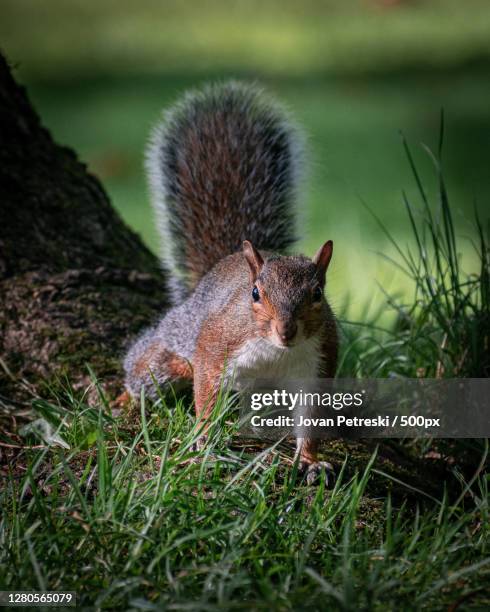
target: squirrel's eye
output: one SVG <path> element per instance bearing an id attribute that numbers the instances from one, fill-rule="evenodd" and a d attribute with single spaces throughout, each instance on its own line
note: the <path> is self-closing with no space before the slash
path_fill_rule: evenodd
<path id="1" fill-rule="evenodd" d="M 312 297 L 314 302 L 318 302 L 321 301 L 323 294 L 322 290 L 320 286 L 318 286 L 314 289 L 313 294 L 313 296 Z"/>
<path id="2" fill-rule="evenodd" d="M 252 292 L 252 297 L 255 302 L 259 301 L 260 297 L 260 294 L 258 289 L 257 286 L 254 286 Z"/>

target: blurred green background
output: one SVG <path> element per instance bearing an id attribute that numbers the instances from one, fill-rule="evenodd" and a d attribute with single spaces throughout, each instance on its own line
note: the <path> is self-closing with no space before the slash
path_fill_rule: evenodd
<path id="1" fill-rule="evenodd" d="M 432 162 L 420 143 L 437 149 L 440 109 L 444 109 L 446 120 L 444 170 L 454 211 L 464 266 L 471 271 L 477 264 L 470 241 L 474 205 L 487 217 L 490 188 L 488 180 L 490 133 L 490 0 L 379 0 L 202 2 L 103 0 L 2 0 L 0 7 L 0 43 L 32 97 L 44 121 L 57 140 L 74 148 L 103 182 L 118 210 L 155 252 L 158 244 L 149 207 L 142 164 L 146 138 L 162 107 L 171 103 L 186 89 L 207 81 L 232 77 L 259 81 L 287 104 L 307 132 L 310 151 L 310 171 L 304 194 L 304 236 L 300 248 L 311 255 L 323 240 L 334 239 L 335 247 L 329 282 L 330 300 L 338 310 L 348 303 L 348 317 L 366 316 L 366 303 L 374 308 L 385 300 L 377 284 L 389 291 L 410 292 L 408 281 L 381 255 L 394 255 L 394 250 L 360 200 L 375 211 L 403 246 L 411 239 L 401 194 L 403 188 L 415 205 L 420 204 L 401 143 L 400 130 L 409 139 L 430 196 L 437 193 L 437 181 Z"/>

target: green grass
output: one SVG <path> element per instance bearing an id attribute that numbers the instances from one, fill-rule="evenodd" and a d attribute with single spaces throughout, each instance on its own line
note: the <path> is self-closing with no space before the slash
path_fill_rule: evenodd
<path id="1" fill-rule="evenodd" d="M 58 431 L 70 445 L 70 451 L 55 447 L 25 451 L 17 465 L 26 465 L 25 471 L 13 467 L 1 494 L 2 514 L 0 525 L 0 589 L 75 589 L 81 605 L 107 609 L 271 609 L 275 610 L 332 608 L 346 610 L 423 607 L 433 610 L 445 609 L 463 596 L 480 609 L 490 603 L 490 594 L 484 588 L 490 577 L 488 495 L 488 479 L 480 476 L 467 494 L 454 505 L 455 496 L 464 491 L 466 482 L 457 480 L 457 468 L 437 497 L 400 485 L 391 497 L 390 467 L 367 448 L 357 454 L 339 443 L 328 457 L 334 461 L 338 475 L 334 490 L 326 490 L 322 481 L 317 488 L 307 487 L 287 458 L 292 450 L 284 447 L 251 449 L 233 437 L 235 428 L 224 404 L 220 406 L 208 446 L 197 463 L 191 448 L 197 434 L 192 417 L 183 401 L 154 404 L 144 419 L 112 418 L 103 397 L 95 411 L 81 397 L 66 387 L 58 402 L 37 404 L 37 410 L 59 424 Z"/>
<path id="2" fill-rule="evenodd" d="M 257 0 L 208 1 L 148 0 L 136 3 L 125 0 L 102 0 L 95 2 L 52 0 L 47 4 L 33 0 L 3 0 L 0 33 L 5 48 L 28 76 L 58 79 L 64 73 L 96 74 L 187 73 L 190 66 L 195 72 L 206 73 L 210 67 L 223 72 L 235 71 L 287 76 L 333 72 L 385 71 L 423 64 L 440 68 L 488 59 L 490 55 L 488 32 L 490 25 L 490 11 L 487 0 L 425 0 L 416 2 L 402 0 L 389 6 L 382 0 L 343 0 L 306 0 L 299 5 L 295 0 L 261 2 Z"/>
<path id="3" fill-rule="evenodd" d="M 30 427 L 2 439 L 19 447 L 15 462 L 5 469 L 0 495 L 0 589 L 76 590 L 81 606 L 106 609 L 177 610 L 280 610 L 487 609 L 490 605 L 488 440 L 384 441 L 380 443 L 331 441 L 323 449 L 324 458 L 332 462 L 338 475 L 333 489 L 326 488 L 324 479 L 315 487 L 308 487 L 292 460 L 292 445 L 283 441 L 272 446 L 240 437 L 228 397 L 222 397 L 214 412 L 207 446 L 197 454 L 192 448 L 199 434 L 188 399 L 168 393 L 152 404 L 144 402 L 116 415 L 95 377 L 91 389 L 75 391 L 66 380 L 53 382 L 48 399 L 33 398 L 32 408 L 45 427 Z M 399 318 L 391 329 L 380 330 L 375 321 L 346 325 L 340 370 L 344 376 L 488 376 L 489 300 L 488 238 L 477 218 L 472 230 L 480 269 L 477 275 L 467 276 L 458 265 L 458 242 L 437 155 L 439 206 L 430 206 L 409 148 L 405 149 L 423 201 L 419 211 L 407 200 L 407 212 L 417 249 L 397 251 L 400 261 L 418 290 L 411 305 L 390 296 L 390 301 Z"/>
<path id="4" fill-rule="evenodd" d="M 464 271 L 460 255 L 460 241 L 457 236 L 447 188 L 442 168 L 442 153 L 444 133 L 443 115 L 441 115 L 440 135 L 436 155 L 428 148 L 427 155 L 432 159 L 439 189 L 432 198 L 428 195 L 408 143 L 404 140 L 403 145 L 418 192 L 416 202 L 403 192 L 406 214 L 413 240 L 411 246 L 403 248 L 382 219 L 370 211 L 395 252 L 394 259 L 385 253 L 385 258 L 392 267 L 397 269 L 413 284 L 414 290 L 410 297 L 393 294 L 379 283 L 379 289 L 385 297 L 387 306 L 395 315 L 394 325 L 382 328 L 384 308 L 370 314 L 366 308 L 365 316 L 353 325 L 346 321 L 343 327 L 347 342 L 339 369 L 339 375 L 367 377 L 388 377 L 392 376 L 440 378 L 445 377 L 488 377 L 490 373 L 489 343 L 490 338 L 490 229 L 488 217 L 481 218 L 474 209 L 471 232 L 467 237 L 473 249 L 478 266 L 475 272 Z"/>

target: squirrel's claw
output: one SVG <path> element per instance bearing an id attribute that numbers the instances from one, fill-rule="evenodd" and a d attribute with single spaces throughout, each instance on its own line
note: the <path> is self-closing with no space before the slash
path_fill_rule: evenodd
<path id="1" fill-rule="evenodd" d="M 298 470 L 306 476 L 306 481 L 308 486 L 318 483 L 318 482 L 323 471 L 325 474 L 325 482 L 327 487 L 332 487 L 335 480 L 335 472 L 333 467 L 329 462 L 323 461 L 316 461 L 318 462 L 311 463 L 301 462 Z"/>

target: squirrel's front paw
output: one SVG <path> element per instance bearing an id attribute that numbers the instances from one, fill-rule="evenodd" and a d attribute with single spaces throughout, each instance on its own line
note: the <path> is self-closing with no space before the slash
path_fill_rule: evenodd
<path id="1" fill-rule="evenodd" d="M 325 473 L 325 482 L 327 487 L 332 487 L 335 480 L 335 474 L 333 466 L 329 462 L 323 461 L 316 461 L 318 462 L 311 463 L 301 462 L 299 466 L 299 471 L 306 476 L 306 481 L 308 485 L 312 485 L 318 482 L 322 473 Z"/>

